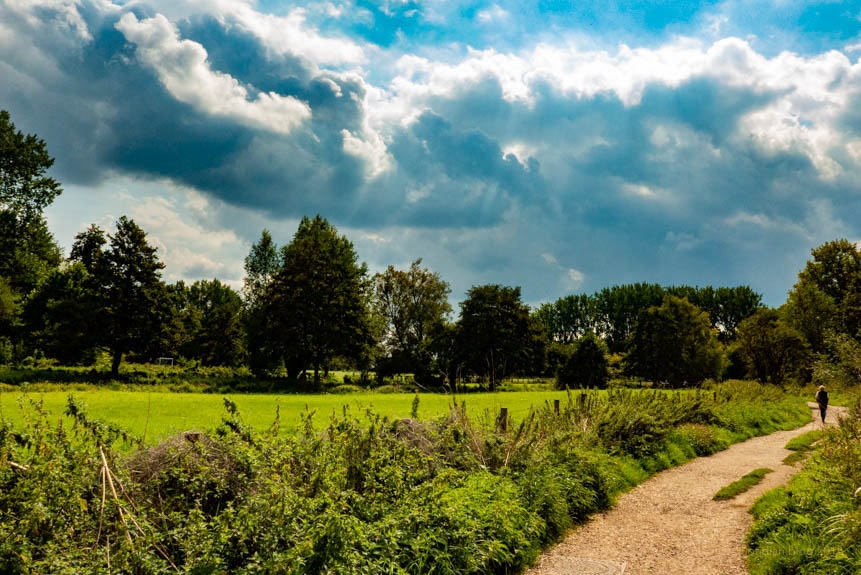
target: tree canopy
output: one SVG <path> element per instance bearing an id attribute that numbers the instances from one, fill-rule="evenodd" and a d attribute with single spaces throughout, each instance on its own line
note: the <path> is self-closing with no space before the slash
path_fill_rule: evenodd
<path id="1" fill-rule="evenodd" d="M 274 353 L 269 357 L 281 357 L 291 377 L 299 377 L 313 369 L 315 385 L 319 384 L 321 371 L 334 356 L 344 356 L 358 361 L 372 347 L 369 305 L 369 285 L 366 266 L 361 264 L 351 242 L 345 236 L 339 236 L 335 227 L 319 215 L 313 219 L 303 218 L 291 242 L 282 249 L 281 266 L 264 292 L 262 306 L 265 316 L 262 331 L 271 343 Z"/>
<path id="2" fill-rule="evenodd" d="M 88 270 L 87 291 L 91 308 L 98 316 L 93 339 L 109 348 L 112 356 L 111 373 L 116 377 L 124 353 L 156 354 L 160 352 L 166 337 L 165 331 L 171 324 L 172 309 L 167 288 L 161 280 L 161 271 L 165 266 L 158 258 L 156 249 L 147 242 L 145 232 L 132 220 L 124 216 L 117 221 L 115 233 L 106 237 L 103 231 L 95 225 L 78 235 L 72 249 L 72 260 L 80 262 Z"/>
<path id="3" fill-rule="evenodd" d="M 417 259 L 407 270 L 399 270 L 390 265 L 384 272 L 375 275 L 373 279 L 374 308 L 385 323 L 382 343 L 385 351 L 383 357 L 378 360 L 378 372 L 382 364 L 389 364 L 384 371 L 416 374 L 418 380 L 429 372 L 432 355 L 429 345 L 431 335 L 437 327 L 446 321 L 446 317 L 452 310 L 447 298 L 450 292 L 449 285 L 436 273 L 421 267 L 421 259 Z"/>
<path id="4" fill-rule="evenodd" d="M 661 305 L 651 307 L 640 314 L 631 336 L 629 352 L 625 360 L 627 373 L 644 378 L 656 383 L 666 382 L 675 388 L 686 383 L 694 383 L 718 376 L 722 367 L 723 353 L 707 314 L 688 301 L 668 294 L 664 298 Z"/>
<path id="5" fill-rule="evenodd" d="M 467 298 L 462 302 L 457 337 L 458 347 L 464 355 L 466 368 L 488 379 L 491 390 L 495 390 L 498 381 L 507 374 L 514 372 L 529 363 L 533 344 L 530 310 L 521 300 L 520 288 L 497 285 L 473 286 L 467 293 Z"/>

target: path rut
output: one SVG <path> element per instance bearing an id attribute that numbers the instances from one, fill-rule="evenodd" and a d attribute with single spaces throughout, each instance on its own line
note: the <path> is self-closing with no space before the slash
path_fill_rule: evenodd
<path id="1" fill-rule="evenodd" d="M 800 470 L 801 464 L 787 466 L 781 462 L 790 452 L 783 447 L 792 438 L 810 430 L 822 427 L 816 404 L 810 404 L 814 421 L 800 428 L 751 439 L 712 456 L 699 458 L 679 467 L 662 472 L 620 497 L 615 508 L 594 516 L 585 524 L 575 530 L 561 543 L 544 554 L 525 575 L 746 575 L 744 538 L 753 520 L 748 510 L 757 497 L 783 483 Z M 760 466 L 774 469 L 760 484 L 731 500 L 719 502 L 712 501 L 713 495 L 721 488 Z M 844 409 L 830 406 L 826 423 L 833 424 Z"/>

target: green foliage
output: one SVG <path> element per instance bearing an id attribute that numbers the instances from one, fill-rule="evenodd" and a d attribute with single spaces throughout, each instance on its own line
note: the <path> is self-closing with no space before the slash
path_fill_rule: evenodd
<path id="1" fill-rule="evenodd" d="M 169 291 L 161 279 L 160 273 L 164 266 L 157 257 L 157 250 L 147 242 L 145 232 L 132 220 L 124 216 L 117 221 L 115 234 L 106 236 L 95 224 L 77 236 L 71 252 L 71 260 L 82 263 L 87 272 L 85 287 L 86 295 L 85 304 L 94 316 L 89 342 L 108 347 L 112 355 L 111 373 L 116 378 L 123 355 L 131 352 L 155 357 L 169 350 L 170 331 L 174 318 L 174 309 L 171 304 Z"/>
<path id="2" fill-rule="evenodd" d="M 766 474 L 773 472 L 773 470 L 768 468 L 758 468 L 746 474 L 741 478 L 720 489 L 712 498 L 716 501 L 722 501 L 734 498 L 738 495 L 747 491 L 762 481 Z"/>
<path id="3" fill-rule="evenodd" d="M 51 269 L 56 268 L 61 260 L 61 252 L 47 228 L 42 212 L 62 191 L 60 184 L 45 174 L 54 161 L 47 152 L 45 142 L 34 135 L 26 135 L 16 130 L 8 111 L 0 110 L 0 277 L 4 277 L 11 287 L 21 295 L 27 295 Z"/>
<path id="4" fill-rule="evenodd" d="M 182 281 L 172 286 L 172 294 L 179 313 L 179 320 L 182 324 L 183 340 L 179 346 L 180 355 L 188 359 L 195 359 L 207 366 L 238 366 L 245 360 L 245 334 L 243 322 L 243 303 L 238 293 L 229 286 L 216 279 L 196 281 L 187 289 Z"/>
<path id="5" fill-rule="evenodd" d="M 618 424 L 610 438 L 598 421 L 620 420 L 631 411 L 627 404 L 652 411 L 654 420 L 670 427 L 719 420 L 718 407 L 729 405 L 748 412 L 754 392 L 737 383 L 720 406 L 698 393 L 668 395 L 659 392 L 591 393 L 583 404 L 573 399 L 557 414 L 547 405 L 505 432 L 472 420 L 461 406 L 453 405 L 448 414 L 431 421 L 389 420 L 368 412 L 361 421 L 346 410 L 319 429 L 308 412 L 295 435 L 278 433 L 278 424 L 257 433 L 244 422 L 234 401 L 226 401 L 223 422 L 213 433 L 185 432 L 123 457 L 110 442 L 120 431 L 91 418 L 77 401 L 68 404 L 79 424 L 74 438 L 53 423 L 40 404 L 22 409 L 29 419 L 20 427 L 0 426 L 0 507 L 10 512 L 0 515 L 0 571 L 87 572 L 110 570 L 153 573 L 188 572 L 271 573 L 514 573 L 530 564 L 542 548 L 592 513 L 610 506 L 616 496 L 658 470 L 695 456 L 684 435 L 670 430 L 638 459 L 622 446 L 634 444 Z M 772 424 L 793 425 L 777 395 L 772 395 L 763 412 Z"/>
<path id="6" fill-rule="evenodd" d="M 313 369 L 315 386 L 319 386 L 321 371 L 334 356 L 341 356 L 358 362 L 367 361 L 372 344 L 370 315 L 368 307 L 369 286 L 366 266 L 358 263 L 358 257 L 351 242 L 343 236 L 326 220 L 318 215 L 313 219 L 303 218 L 292 242 L 282 249 L 281 266 L 262 297 L 260 323 L 257 333 L 268 341 L 270 347 L 269 360 L 282 358 L 290 376 L 296 378 Z"/>
<path id="7" fill-rule="evenodd" d="M 256 304 L 281 266 L 282 262 L 276 245 L 268 229 L 263 229 L 260 240 L 253 244 L 244 264 L 245 274 L 243 290 L 243 294 L 248 305 L 252 307 Z"/>
<path id="8" fill-rule="evenodd" d="M 763 382 L 768 382 L 780 385 L 794 381 L 803 381 L 806 377 L 810 358 L 807 345 L 802 335 L 783 321 L 776 310 L 768 309 L 761 309 L 739 324 L 737 344 L 738 355 L 745 364 L 748 376 Z"/>
<path id="9" fill-rule="evenodd" d="M 448 283 L 442 280 L 438 273 L 420 267 L 421 259 L 417 259 L 406 272 L 389 266 L 385 272 L 376 274 L 373 279 L 373 304 L 375 312 L 383 319 L 384 324 L 381 344 L 385 350 L 383 356 L 377 359 L 377 376 L 397 373 L 414 373 L 418 381 L 427 382 L 430 378 L 432 356 L 430 338 L 445 321 L 452 309 L 448 301 L 450 290 Z"/>
<path id="10" fill-rule="evenodd" d="M 857 385 L 861 382 L 861 342 L 847 334 L 841 333 L 832 333 L 825 337 L 825 353 L 819 355 L 813 365 L 813 379 L 816 384 L 822 384 L 839 388 Z"/>
<path id="11" fill-rule="evenodd" d="M 729 447 L 730 443 L 725 437 L 720 437 L 714 426 L 697 423 L 688 423 L 680 426 L 676 429 L 676 433 L 682 438 L 683 442 L 691 446 L 696 456 L 708 456 L 723 450 Z"/>
<path id="12" fill-rule="evenodd" d="M 571 344 L 587 333 L 597 331 L 598 325 L 598 301 L 596 297 L 585 294 L 573 294 L 561 298 L 552 303 L 542 304 L 534 314 L 535 318 L 544 326 L 551 341 L 567 344 Z"/>
<path id="13" fill-rule="evenodd" d="M 631 336 L 630 350 L 625 360 L 626 370 L 629 374 L 645 378 L 655 383 L 666 382 L 675 388 L 686 383 L 697 383 L 717 376 L 722 369 L 723 353 L 707 315 L 686 300 L 668 294 L 659 307 L 652 307 L 641 313 Z"/>
<path id="14" fill-rule="evenodd" d="M 8 111 L 0 109 L 0 210 L 13 212 L 22 220 L 37 217 L 62 191 L 59 183 L 45 175 L 54 162 L 47 151 L 45 142 L 34 135 L 26 135 L 16 130 Z"/>
<path id="15" fill-rule="evenodd" d="M 93 337 L 97 330 L 100 317 L 99 310 L 93 305 L 94 300 L 88 291 L 89 273 L 82 263 L 76 262 L 63 268 L 54 270 L 25 301 L 22 319 L 26 329 L 28 342 L 31 349 L 39 349 L 49 357 L 54 358 L 66 365 L 92 364 L 95 359 L 98 343 Z"/>
<path id="16" fill-rule="evenodd" d="M 573 352 L 557 373 L 557 385 L 561 387 L 606 389 L 609 375 L 606 344 L 592 333 L 588 333 L 577 341 Z"/>
<path id="17" fill-rule="evenodd" d="M 790 294 L 788 305 L 790 315 L 818 352 L 828 328 L 833 326 L 836 331 L 856 337 L 861 327 L 861 253 L 855 244 L 844 238 L 824 243 L 811 251 L 812 258 L 799 274 L 799 280 Z"/>
<path id="18" fill-rule="evenodd" d="M 473 286 L 467 293 L 467 298 L 462 302 L 457 334 L 457 346 L 464 355 L 465 365 L 467 369 L 488 379 L 491 390 L 495 390 L 498 381 L 507 374 L 514 373 L 529 363 L 534 341 L 532 336 L 533 324 L 529 309 L 521 300 L 520 288 L 495 285 Z"/>
<path id="19" fill-rule="evenodd" d="M 861 488 L 861 404 L 855 404 L 847 418 L 842 419 L 837 427 L 826 431 L 815 454 L 807 461 L 803 470 L 791 479 L 788 485 L 769 492 L 759 499 L 751 510 L 755 521 L 747 537 L 749 552 L 749 568 L 752 575 L 829 574 L 857 573 L 861 567 Z"/>

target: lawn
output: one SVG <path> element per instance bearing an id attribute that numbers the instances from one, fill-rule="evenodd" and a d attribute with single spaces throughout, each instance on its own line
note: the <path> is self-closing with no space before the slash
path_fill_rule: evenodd
<path id="1" fill-rule="evenodd" d="M 124 391 L 101 389 L 79 391 L 41 391 L 24 394 L 17 391 L 0 393 L 0 416 L 16 425 L 33 410 L 20 408 L 21 403 L 28 407 L 30 400 L 42 400 L 45 409 L 55 416 L 63 415 L 69 393 L 84 402 L 91 417 L 116 424 L 152 443 L 178 432 L 191 429 L 208 430 L 217 425 L 225 413 L 222 397 L 228 397 L 238 405 L 243 421 L 258 429 L 265 429 L 273 423 L 279 405 L 282 431 L 292 431 L 301 422 L 301 415 L 306 409 L 314 412 L 314 424 L 323 427 L 333 413 L 341 413 L 345 406 L 358 417 L 368 409 L 390 418 L 410 417 L 415 394 L 388 394 L 366 393 L 342 394 L 220 394 Z M 472 418 L 493 420 L 501 407 L 506 407 L 512 419 L 517 420 L 525 416 L 531 408 L 558 399 L 566 403 L 568 397 L 564 391 L 527 391 L 523 392 L 474 393 L 457 396 L 458 402 L 466 402 L 468 412 Z M 448 413 L 453 395 L 424 393 L 419 395 L 418 419 L 429 419 Z"/>

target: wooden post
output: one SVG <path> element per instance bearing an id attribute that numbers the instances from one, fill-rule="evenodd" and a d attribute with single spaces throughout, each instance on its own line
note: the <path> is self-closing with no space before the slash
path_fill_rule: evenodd
<path id="1" fill-rule="evenodd" d="M 554 413 L 558 416 L 560 413 L 560 400 L 555 398 L 554 403 Z"/>
<path id="2" fill-rule="evenodd" d="M 585 406 L 587 395 L 586 393 L 581 393 L 579 399 L 579 405 L 581 409 Z"/>
<path id="3" fill-rule="evenodd" d="M 500 412 L 497 424 L 498 429 L 503 432 L 507 431 L 508 409 L 505 407 L 500 408 Z"/>

